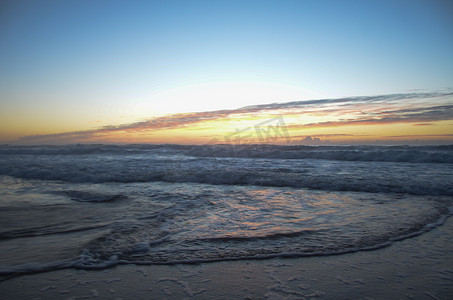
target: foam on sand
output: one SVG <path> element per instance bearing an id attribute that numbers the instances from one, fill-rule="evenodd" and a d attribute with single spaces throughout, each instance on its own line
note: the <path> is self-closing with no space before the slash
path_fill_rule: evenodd
<path id="1" fill-rule="evenodd" d="M 373 251 L 367 251 L 333 256 L 278 259 L 255 261 L 229 261 L 191 265 L 161 265 L 141 266 L 127 265 L 101 271 L 63 270 L 31 275 L 27 275 L 0 282 L 3 297 L 20 299 L 41 297 L 46 299 L 77 298 L 89 299 L 94 298 L 183 298 L 206 299 L 222 298 L 233 299 L 347 299 L 355 298 L 390 299 L 449 299 L 453 291 L 453 264 L 451 254 L 451 242 L 453 238 L 453 219 L 448 219 L 444 225 L 422 235 L 393 244 L 389 247 Z"/>

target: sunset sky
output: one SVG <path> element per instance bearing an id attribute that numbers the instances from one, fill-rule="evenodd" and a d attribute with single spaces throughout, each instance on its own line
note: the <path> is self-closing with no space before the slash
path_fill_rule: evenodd
<path id="1" fill-rule="evenodd" d="M 281 130 L 268 143 L 352 144 L 369 143 L 453 143 L 453 2 L 445 0 L 312 1 L 170 1 L 42 1 L 11 0 L 0 3 L 0 143 L 42 144 L 91 143 L 177 143 L 192 144 L 238 142 L 264 142 L 258 130 Z M 306 136 L 318 138 L 312 143 Z"/>

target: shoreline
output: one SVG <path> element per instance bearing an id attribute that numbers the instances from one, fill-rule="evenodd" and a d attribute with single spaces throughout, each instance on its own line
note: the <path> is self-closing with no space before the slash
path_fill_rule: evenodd
<path id="1" fill-rule="evenodd" d="M 213 299 L 346 299 L 351 298 L 372 299 L 449 299 L 453 293 L 453 218 L 448 218 L 444 224 L 418 236 L 395 242 L 391 245 L 380 249 L 335 255 L 294 258 L 276 258 L 260 260 L 248 260 L 228 261 L 194 264 L 168 265 L 120 265 L 109 269 L 88 271 L 84 270 L 68 269 L 18 276 L 0 283 L 1 299 L 123 299 L 142 299 L 146 298 L 169 299 L 176 298 Z"/>

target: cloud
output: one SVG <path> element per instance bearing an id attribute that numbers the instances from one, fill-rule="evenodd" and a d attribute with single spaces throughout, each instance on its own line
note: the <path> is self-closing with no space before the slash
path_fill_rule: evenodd
<path id="1" fill-rule="evenodd" d="M 312 134 L 313 137 L 321 137 L 325 138 L 334 137 L 367 137 L 371 135 L 365 134 L 349 134 L 345 133 L 343 134 Z M 291 136 L 291 138 L 297 138 L 295 139 L 301 138 L 305 138 L 308 136 L 302 135 L 298 135 L 296 136 Z"/>
<path id="2" fill-rule="evenodd" d="M 144 132 L 150 133 L 165 130 L 183 128 L 189 129 L 194 125 L 209 121 L 225 119 L 237 115 L 262 113 L 266 112 L 274 114 L 303 115 L 304 114 L 336 116 L 349 115 L 349 119 L 342 119 L 331 121 L 314 122 L 306 124 L 291 124 L 286 128 L 334 127 L 338 126 L 401 123 L 413 123 L 426 124 L 437 121 L 453 119 L 453 105 L 449 105 L 453 99 L 453 93 L 410 93 L 406 94 L 380 95 L 376 96 L 298 101 L 248 106 L 237 109 L 184 113 L 152 118 L 148 120 L 115 126 L 106 126 L 91 130 L 67 132 L 52 134 L 27 136 L 21 138 L 19 142 L 26 143 L 61 143 L 95 141 L 93 140 L 104 141 L 116 133 L 124 133 L 129 134 Z"/>
<path id="3" fill-rule="evenodd" d="M 453 96 L 453 93 L 439 93 L 419 93 L 397 94 L 386 95 L 368 96 L 349 97 L 345 98 L 333 99 L 308 100 L 306 101 L 297 101 L 281 103 L 277 103 L 258 105 L 248 106 L 240 108 L 240 110 L 270 110 L 283 109 L 312 107 L 317 107 L 325 105 L 338 104 L 342 104 L 346 105 L 356 103 L 365 103 L 382 102 L 386 103 L 395 101 L 406 100 L 425 99 L 448 96 Z"/>
<path id="4" fill-rule="evenodd" d="M 229 116 L 231 111 L 225 110 L 218 110 L 220 111 L 201 112 L 181 114 L 177 114 L 159 117 L 144 121 L 114 126 L 105 126 L 101 128 L 92 130 L 67 132 L 54 134 L 26 136 L 20 139 L 21 142 L 43 142 L 61 139 L 67 140 L 82 141 L 94 137 L 101 138 L 106 135 L 109 135 L 115 132 L 136 132 L 169 129 L 175 129 L 210 120 L 220 119 Z"/>
<path id="5" fill-rule="evenodd" d="M 387 136 L 390 138 L 414 138 L 421 137 L 425 138 L 430 137 L 445 137 L 443 138 L 453 137 L 453 134 L 430 134 L 426 135 L 427 134 L 423 135 L 399 135 Z"/>
<path id="6" fill-rule="evenodd" d="M 289 127 L 294 129 L 299 128 L 326 127 L 351 126 L 352 125 L 375 125 L 382 124 L 403 123 L 426 122 L 444 121 L 453 119 L 453 105 L 446 106 L 440 106 L 424 107 L 422 108 L 386 111 L 370 116 L 361 117 L 353 119 L 347 119 L 336 121 L 328 121 L 304 124 L 289 125 Z"/>
<path id="7" fill-rule="evenodd" d="M 301 141 L 304 142 L 311 142 L 315 143 L 320 142 L 320 138 L 314 137 L 313 139 L 311 136 L 307 136 Z"/>

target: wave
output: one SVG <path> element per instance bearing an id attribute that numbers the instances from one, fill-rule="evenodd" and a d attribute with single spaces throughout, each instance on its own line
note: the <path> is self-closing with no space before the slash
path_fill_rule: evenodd
<path id="1" fill-rule="evenodd" d="M 322 230 L 304 229 L 306 230 L 301 230 L 293 232 L 289 232 L 273 233 L 265 235 L 259 236 L 238 236 L 232 235 L 234 236 L 215 237 L 199 239 L 200 241 L 215 242 L 219 242 L 223 243 L 232 241 L 235 242 L 239 242 L 259 240 L 275 240 L 285 238 L 291 238 L 298 237 L 310 234 L 315 234 L 320 232 Z"/>
<path id="2" fill-rule="evenodd" d="M 156 150 L 162 151 L 171 150 L 186 150 L 191 149 L 195 146 L 179 145 L 174 145 L 134 144 L 122 145 L 100 144 L 75 144 L 73 145 L 50 145 L 28 146 L 0 145 L 0 155 L 79 155 L 102 154 L 116 154 L 121 155 L 147 153 Z"/>
<path id="3" fill-rule="evenodd" d="M 406 162 L 419 163 L 453 163 L 453 145 L 437 146 L 287 146 L 265 145 L 239 145 L 235 146 L 227 145 L 215 145 L 196 148 L 189 150 L 187 154 L 198 157 L 227 157 L 250 158 L 281 159 L 319 159 L 328 160 L 351 161 Z"/>
<path id="4" fill-rule="evenodd" d="M 300 146 L 252 145 L 231 146 L 227 145 L 184 146 L 174 145 L 129 145 L 125 146 L 95 145 L 74 146 L 20 147 L 20 154 L 5 154 L 10 146 L 0 146 L 5 152 L 0 157 L 0 174 L 17 178 L 59 181 L 74 183 L 135 182 L 158 182 L 197 183 L 219 185 L 249 185 L 300 188 L 333 191 L 348 191 L 382 193 L 405 193 L 419 195 L 453 196 L 452 180 L 453 146 L 425 146 L 421 147 L 403 146 L 386 147 L 366 146 L 330 146 L 322 147 Z M 124 196 L 120 194 L 108 195 L 99 195 L 67 191 L 66 195 L 78 202 L 104 202 L 121 200 Z M 42 154 L 44 148 L 54 154 L 31 155 L 37 151 Z M 93 151 L 98 154 L 86 154 L 78 148 Z M 76 155 L 62 154 L 60 153 L 74 153 L 74 149 L 79 149 Z"/>
<path id="5" fill-rule="evenodd" d="M 0 231 L 0 240 L 3 239 L 21 238 L 26 237 L 31 237 L 47 235 L 60 234 L 79 232 L 107 227 L 111 223 L 105 222 L 106 223 L 87 226 L 71 227 L 64 229 L 56 227 L 49 226 L 45 227 L 27 228 L 20 229 L 16 230 L 6 231 Z"/>
<path id="6" fill-rule="evenodd" d="M 341 243 L 324 247 L 312 247 L 308 245 L 301 248 L 295 248 L 288 251 L 268 251 L 259 247 L 229 251 L 223 246 L 223 253 L 216 251 L 211 251 L 204 253 L 204 249 L 199 251 L 184 251 L 179 255 L 177 249 L 172 251 L 166 250 L 162 253 L 154 253 L 150 251 L 153 246 L 168 241 L 167 237 L 161 237 L 153 241 L 149 241 L 132 244 L 128 243 L 126 248 L 120 248 L 110 249 L 111 245 L 107 243 L 106 247 L 99 247 L 99 243 L 113 242 L 109 235 L 96 239 L 92 245 L 85 248 L 79 256 L 70 260 L 65 260 L 48 263 L 34 263 L 12 266 L 4 266 L 0 268 L 0 282 L 20 275 L 37 273 L 61 269 L 72 268 L 90 270 L 100 270 L 116 266 L 121 264 L 156 265 L 191 264 L 206 263 L 223 261 L 256 260 L 275 258 L 290 258 L 338 255 L 363 251 L 371 251 L 387 247 L 398 241 L 417 236 L 432 230 L 441 225 L 453 214 L 452 206 L 448 212 L 437 216 L 436 220 L 432 220 L 424 225 L 412 227 L 393 236 L 382 236 L 371 239 L 365 239 L 359 240 L 352 244 L 348 243 Z M 237 238 L 233 237 L 202 239 L 194 240 L 195 244 L 207 242 L 218 243 L 244 243 L 270 239 L 279 240 L 286 238 L 298 237 L 315 232 L 309 230 L 300 232 L 275 234 L 264 237 L 255 237 L 251 238 L 243 237 Z"/>
<path id="7" fill-rule="evenodd" d="M 394 162 L 433 163 L 453 163 L 453 145 L 425 146 L 301 146 L 260 144 L 248 145 L 231 145 L 227 144 L 217 145 L 177 145 L 167 144 L 163 145 L 143 144 L 117 145 L 89 144 L 78 144 L 76 145 L 52 146 L 22 146 L 0 145 L 0 155 L 4 156 L 9 155 L 79 155 L 102 154 L 128 155 L 133 154 L 176 154 L 200 157 L 258 158 L 275 159 L 315 159 L 349 161 L 371 161 Z"/>
<path id="8" fill-rule="evenodd" d="M 109 194 L 96 193 L 92 192 L 81 191 L 67 190 L 69 191 L 64 191 L 60 193 L 67 196 L 72 200 L 80 202 L 111 202 L 125 199 L 129 198 L 127 196 L 120 194 L 111 195 Z"/>
<path id="9" fill-rule="evenodd" d="M 16 172 L 10 175 L 28 179 L 38 179 L 64 181 L 76 183 L 93 183 L 116 182 L 122 183 L 145 182 L 195 183 L 217 185 L 248 185 L 268 187 L 280 187 L 299 188 L 329 191 L 346 191 L 380 193 L 400 193 L 418 195 L 445 196 L 453 196 L 453 186 L 447 183 L 448 178 L 435 181 L 431 178 L 407 178 L 400 181 L 398 177 L 391 174 L 387 177 L 374 176 L 362 177 L 358 176 L 342 178 L 341 174 L 320 174 L 312 176 L 298 173 L 286 173 L 271 171 L 256 172 L 245 170 L 199 170 L 191 169 L 172 174 L 168 174 L 165 170 L 157 171 L 128 173 L 119 171 L 101 175 L 80 173 L 75 170 L 69 173 L 37 172 L 30 172 L 22 173 Z M 72 200 L 82 202 L 108 202 L 124 199 L 122 195 L 95 197 L 80 195 L 71 195 Z"/>
<path id="10" fill-rule="evenodd" d="M 7 277 L 62 268 L 101 269 L 121 264 L 173 264 L 277 257 L 330 255 L 381 248 L 400 240 L 420 234 L 441 225 L 452 212 L 450 197 L 417 196 L 397 194 L 337 192 L 324 192 L 283 188 L 264 188 L 253 186 L 222 186 L 191 184 L 144 183 L 130 184 L 71 184 L 59 182 L 24 181 L 18 183 L 13 191 L 20 197 L 5 197 L 3 205 L 10 211 L 2 209 L 0 215 L 7 225 L 0 234 L 4 256 L 0 264 L 0 275 Z M 126 201 L 91 202 L 124 194 L 128 197 Z M 20 249 L 17 253 L 7 249 Z"/>

